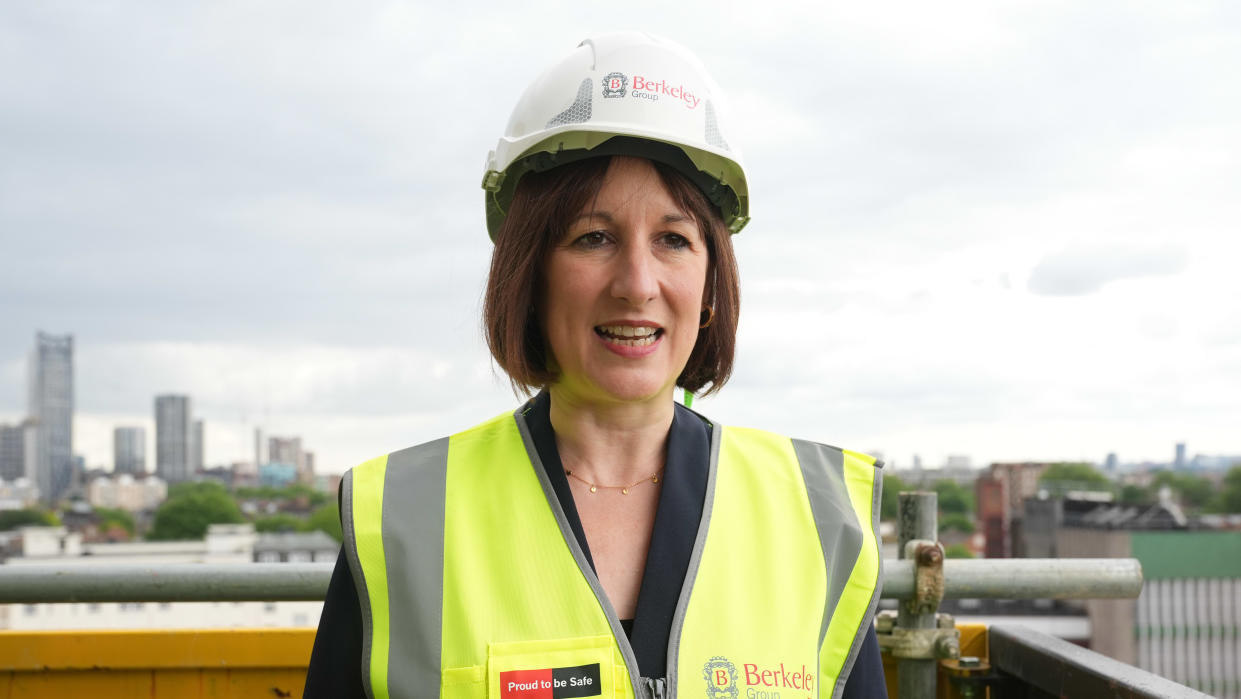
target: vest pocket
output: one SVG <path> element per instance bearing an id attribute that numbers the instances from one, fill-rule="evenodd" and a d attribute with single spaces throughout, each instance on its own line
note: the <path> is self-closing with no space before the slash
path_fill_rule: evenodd
<path id="1" fill-rule="evenodd" d="M 613 639 L 608 635 L 564 639 L 491 643 L 488 648 L 487 699 L 559 699 L 588 698 L 613 699 L 616 674 L 613 659 Z"/>
<path id="2" fill-rule="evenodd" d="M 486 695 L 486 667 L 482 665 L 444 669 L 441 674 L 441 699 L 483 699 Z"/>

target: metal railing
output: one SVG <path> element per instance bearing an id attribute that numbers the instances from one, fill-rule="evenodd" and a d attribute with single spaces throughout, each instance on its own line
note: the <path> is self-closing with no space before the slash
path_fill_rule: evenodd
<path id="1" fill-rule="evenodd" d="M 333 563 L 250 563 L 223 565 L 194 564 L 156 565 L 0 565 L 0 603 L 149 602 L 323 601 L 333 568 Z"/>
<path id="2" fill-rule="evenodd" d="M 902 600 L 897 615 L 879 619 L 880 643 L 897 660 L 899 698 L 912 699 L 935 697 L 938 661 L 960 655 L 952 619 L 936 614 L 942 598 L 1058 599 L 1136 598 L 1142 590 L 1142 567 L 1135 559 L 944 559 L 942 547 L 936 542 L 936 497 L 934 493 L 901 493 L 898 559 L 884 561 L 881 584 L 883 598 Z M 254 563 L 227 565 L 0 565 L 0 603 L 283 601 L 318 601 L 324 598 L 333 569 L 333 563 Z M 1143 671 L 1085 650 L 1072 651 L 1030 635 L 1039 642 L 1033 646 L 1012 640 L 996 675 L 973 671 L 966 657 L 952 662 L 962 697 L 973 688 L 988 686 L 1001 689 L 1000 681 L 1022 681 L 1041 688 L 1057 682 L 1054 672 L 1075 673 L 1083 661 L 1103 678 L 1121 679 Z M 1026 680 L 1022 668 L 1040 666 L 1052 674 Z M 1170 682 L 1185 693 L 1167 696 L 1206 696 Z M 1118 696 L 1149 696 L 1139 691 Z M 1095 696 L 1075 693 L 1060 696 Z M 1003 639 L 1022 635 L 1009 633 Z"/>
<path id="3" fill-rule="evenodd" d="M 247 601 L 323 601 L 334 564 L 330 563 L 253 563 L 226 565 L 186 564 L 166 565 L 0 565 L 0 603 Z M 1133 559 L 1000 559 L 978 560 L 950 559 L 943 562 L 944 598 L 1064 599 L 1136 597 L 1142 586 L 1141 566 Z M 915 562 L 910 560 L 888 560 L 883 563 L 882 597 L 892 599 L 912 599 L 915 587 Z"/>
<path id="4" fill-rule="evenodd" d="M 989 629 L 990 664 L 1002 674 L 989 684 L 993 689 L 993 696 L 1013 695 L 1018 692 L 1004 690 L 1015 685 L 1023 689 L 1033 687 L 1049 696 L 1064 697 L 1094 697 L 1184 699 L 1210 699 L 1208 695 L 1178 683 L 1046 634 L 1019 626 L 996 625 Z"/>

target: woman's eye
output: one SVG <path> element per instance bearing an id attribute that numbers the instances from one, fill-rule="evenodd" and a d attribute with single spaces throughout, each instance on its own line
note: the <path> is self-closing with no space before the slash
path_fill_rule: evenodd
<path id="1" fill-rule="evenodd" d="M 675 233 L 668 233 L 663 237 L 662 242 L 666 247 L 679 250 L 690 247 L 690 241 L 683 235 Z"/>
<path id="2" fill-rule="evenodd" d="M 574 245 L 590 249 L 600 247 L 607 243 L 607 238 L 606 234 L 600 231 L 592 231 L 579 236 L 574 241 Z"/>

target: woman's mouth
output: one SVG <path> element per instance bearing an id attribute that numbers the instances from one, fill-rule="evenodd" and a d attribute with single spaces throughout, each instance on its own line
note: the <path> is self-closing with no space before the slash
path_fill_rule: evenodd
<path id="1" fill-rule="evenodd" d="M 653 344 L 663 333 L 663 329 L 654 327 L 622 325 L 623 326 L 595 326 L 594 331 L 602 338 L 609 342 L 628 347 L 644 347 Z"/>

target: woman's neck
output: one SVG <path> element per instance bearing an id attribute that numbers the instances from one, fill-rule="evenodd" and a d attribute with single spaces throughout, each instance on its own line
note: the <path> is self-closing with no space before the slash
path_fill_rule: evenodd
<path id="1" fill-rule="evenodd" d="M 571 393 L 550 387 L 550 420 L 564 467 L 592 482 L 608 485 L 624 485 L 650 476 L 664 467 L 667 437 L 674 415 L 674 405 L 672 399 L 655 401 L 603 403 L 575 401 Z"/>

